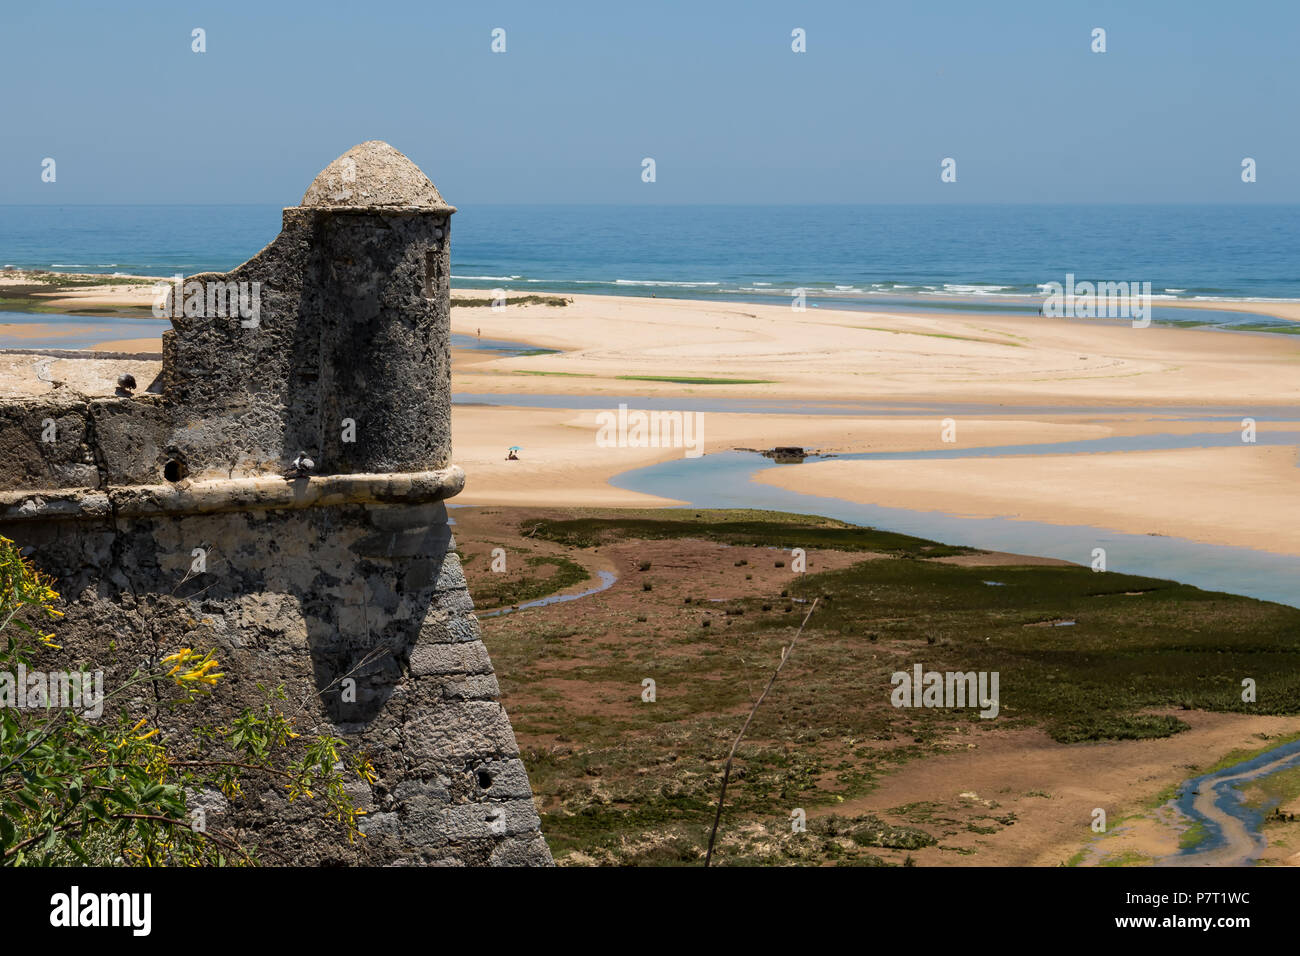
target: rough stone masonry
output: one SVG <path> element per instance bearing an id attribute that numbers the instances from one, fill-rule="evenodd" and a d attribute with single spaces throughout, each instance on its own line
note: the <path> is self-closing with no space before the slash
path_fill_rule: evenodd
<path id="1" fill-rule="evenodd" d="M 58 580 L 67 607 L 57 635 L 69 658 L 103 669 L 107 688 L 180 647 L 215 648 L 227 676 L 201 705 L 150 711 L 167 733 L 184 734 L 192 722 L 215 725 L 264 700 L 262 688 L 285 687 L 290 703 L 305 702 L 303 725 L 338 734 L 371 757 L 379 781 L 353 784 L 366 836 L 352 844 L 329 836 L 321 805 L 287 800 L 271 785 L 233 802 L 207 793 L 208 825 L 245 827 L 270 861 L 303 864 L 551 864 L 530 789 L 450 534 L 444 501 L 461 490 L 465 474 L 450 461 L 449 220 L 455 210 L 411 161 L 386 143 L 371 141 L 352 148 L 320 173 L 298 207 L 284 209 L 280 236 L 232 273 L 189 276 L 169 294 L 161 376 L 139 395 L 43 397 L 0 403 L 0 530 Z"/>

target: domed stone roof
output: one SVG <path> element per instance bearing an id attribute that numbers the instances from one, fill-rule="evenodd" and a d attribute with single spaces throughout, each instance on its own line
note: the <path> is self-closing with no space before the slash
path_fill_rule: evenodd
<path id="1" fill-rule="evenodd" d="M 445 202 L 430 179 L 406 156 L 385 142 L 374 140 L 354 146 L 327 166 L 316 178 L 306 192 L 300 205 L 304 207 L 325 208 L 414 208 L 454 213 L 455 209 Z"/>

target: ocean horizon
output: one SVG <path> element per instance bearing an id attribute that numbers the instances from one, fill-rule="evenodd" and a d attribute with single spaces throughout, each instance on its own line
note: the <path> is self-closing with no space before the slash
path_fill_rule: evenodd
<path id="1" fill-rule="evenodd" d="M 882 304 L 955 298 L 1009 302 L 1041 299 L 1043 284 L 1073 275 L 1077 280 L 1151 283 L 1153 299 L 1203 301 L 1300 299 L 1300 205 L 988 205 L 509 205 L 463 206 L 452 221 L 452 279 L 458 288 L 697 298 L 787 300 L 801 288 L 809 299 Z M 23 269 L 159 276 L 230 270 L 259 252 L 280 231 L 281 205 L 0 205 L 0 265 Z"/>

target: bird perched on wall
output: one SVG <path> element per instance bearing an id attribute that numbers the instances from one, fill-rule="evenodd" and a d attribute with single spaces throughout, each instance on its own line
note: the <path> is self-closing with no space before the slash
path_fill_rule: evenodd
<path id="1" fill-rule="evenodd" d="M 300 451 L 291 464 L 290 468 L 285 474 L 285 478 L 296 478 L 308 476 L 315 469 L 315 463 L 312 459 L 308 457 L 304 451 Z"/>
<path id="2" fill-rule="evenodd" d="M 118 377 L 116 394 L 120 395 L 131 396 L 137 387 L 136 379 L 129 373 L 124 373 Z"/>

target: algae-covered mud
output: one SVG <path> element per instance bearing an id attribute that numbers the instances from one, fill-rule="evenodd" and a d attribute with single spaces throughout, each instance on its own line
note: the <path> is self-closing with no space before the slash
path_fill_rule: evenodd
<path id="1" fill-rule="evenodd" d="M 1096 527 L 1053 524 L 1008 517 L 981 518 L 939 510 L 917 510 L 874 505 L 789 489 L 751 480 L 760 473 L 786 467 L 774 461 L 740 451 L 728 451 L 694 459 L 680 458 L 616 475 L 611 483 L 618 487 L 713 508 L 777 508 L 794 512 L 831 515 L 845 521 L 883 526 L 918 535 L 1086 563 L 1094 548 L 1102 547 L 1109 556 L 1110 567 L 1141 570 L 1201 586 L 1286 603 L 1300 602 L 1295 585 L 1300 569 L 1300 557 L 1246 548 L 1223 546 L 1177 538 L 1123 533 Z M 993 457 L 1005 451 L 996 447 L 960 451 L 914 452 L 838 456 L 845 460 L 891 457 L 916 459 L 937 456 Z M 1153 447 L 1152 435 L 1097 442 L 1104 448 L 1122 445 Z M 1222 436 L 1176 436 L 1174 441 L 1205 442 Z M 1280 444 L 1296 440 L 1293 431 L 1277 436 Z M 1033 452 L 1035 446 L 1016 446 L 1011 453 Z M 1070 451 L 1083 451 L 1088 442 L 1070 443 Z"/>
<path id="2" fill-rule="evenodd" d="M 1259 736 L 1300 730 L 1300 609 L 1152 578 L 1106 573 L 1062 562 L 953 546 L 822 518 L 772 512 L 695 510 L 611 511 L 457 508 L 455 535 L 472 589 L 491 585 L 491 552 L 499 547 L 524 594 L 534 558 L 565 559 L 590 577 L 566 585 L 566 594 L 592 591 L 604 570 L 617 581 L 572 602 L 532 607 L 482 622 L 541 809 L 543 827 L 557 860 L 564 863 L 697 864 L 704 852 L 723 761 L 733 738 L 814 598 L 819 605 L 738 751 L 714 863 L 965 864 L 1144 863 L 1158 853 L 1095 851 L 1094 810 L 1104 809 L 1111 829 L 1132 831 L 1131 818 L 1167 801 L 1206 756 L 1261 748 Z M 998 715 L 940 697 L 935 706 L 898 700 L 898 676 L 919 666 L 927 673 L 998 674 Z M 1259 841 L 1270 810 L 1257 792 L 1240 790 L 1252 813 L 1241 824 Z M 1233 776 L 1226 786 L 1262 786 L 1268 777 Z M 1258 700 L 1242 700 L 1242 678 L 1258 681 Z M 1260 754 L 1257 766 L 1273 774 L 1276 757 Z M 1173 830 L 1168 855 L 1176 854 L 1184 826 Z"/>

